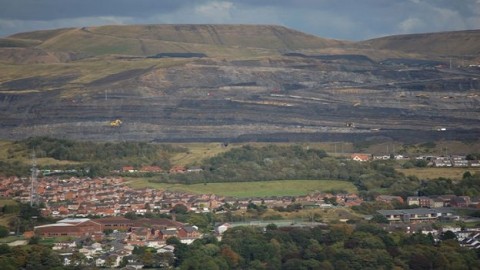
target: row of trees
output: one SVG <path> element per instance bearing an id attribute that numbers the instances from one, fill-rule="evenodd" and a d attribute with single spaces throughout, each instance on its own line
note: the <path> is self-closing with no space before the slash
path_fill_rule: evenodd
<path id="1" fill-rule="evenodd" d="M 278 228 L 274 225 L 267 226 L 266 231 L 252 227 L 236 227 L 226 231 L 220 243 L 214 237 L 209 237 L 195 241 L 190 247 L 170 239 L 176 247 L 175 253 L 176 265 L 181 269 L 293 269 L 297 270 L 306 269 L 392 269 L 396 267 L 403 269 L 476 269 L 480 262 L 479 255 L 475 251 L 462 248 L 455 239 L 445 240 L 439 243 L 435 243 L 431 235 L 394 233 L 390 234 L 375 225 L 369 224 L 360 224 L 355 227 L 347 225 L 333 225 L 326 229 L 318 227 L 312 228 Z"/>
<path id="2" fill-rule="evenodd" d="M 439 178 L 435 180 L 421 182 L 421 187 L 419 190 L 420 195 L 430 196 L 433 195 L 454 194 L 459 196 L 462 195 L 472 196 L 476 196 L 480 195 L 480 174 L 471 174 L 469 171 L 465 172 L 461 181 L 455 182 L 450 179 L 444 178 Z"/>
<path id="3" fill-rule="evenodd" d="M 331 269 L 477 269 L 480 264 L 480 252 L 463 248 L 458 243 L 453 233 L 448 232 L 441 236 L 441 242 L 436 242 L 432 236 L 418 233 L 409 235 L 399 232 L 389 233 L 372 223 L 362 223 L 355 226 L 344 224 L 335 224 L 328 227 L 289 227 L 279 228 L 272 224 L 263 229 L 256 227 L 237 227 L 227 230 L 219 242 L 215 236 L 208 235 L 190 245 L 183 244 L 175 237 L 167 239 L 167 244 L 175 246 L 174 256 L 157 254 L 154 249 L 143 247 L 136 247 L 130 257 L 140 261 L 148 267 L 162 268 L 172 265 L 178 269 L 201 270 L 232 269 L 282 269 L 286 270 Z M 0 245 L 0 264 L 2 269 L 84 269 L 89 267 L 84 257 L 76 251 L 70 259 L 79 265 L 63 266 L 61 257 L 48 247 L 31 242 L 28 246 L 10 247 L 6 244 Z M 123 260 L 122 266 L 126 265 L 127 260 Z"/>
<path id="4" fill-rule="evenodd" d="M 7 270 L 26 269 L 36 270 L 65 269 L 70 269 L 65 267 L 64 267 L 60 256 L 49 247 L 40 245 L 35 245 L 19 246 L 10 248 L 7 244 L 2 244 L 0 247 L 0 263 L 1 269 Z"/>
<path id="5" fill-rule="evenodd" d="M 173 153 L 185 151 L 185 149 L 168 145 L 153 144 L 144 142 L 123 142 L 115 143 L 107 142 L 103 143 L 93 142 L 74 141 L 70 140 L 45 137 L 35 137 L 16 142 L 20 149 L 35 150 L 37 157 L 50 157 L 59 160 L 66 160 L 83 162 L 87 162 L 103 160 L 119 160 L 133 158 L 140 158 L 152 161 L 160 159 L 164 155 L 168 153 Z"/>
<path id="6" fill-rule="evenodd" d="M 105 142 L 88 142 L 49 138 L 50 137 L 35 137 L 15 142 L 7 151 L 7 160 L 0 162 L 0 173 L 7 176 L 14 175 L 20 176 L 28 175 L 30 165 L 18 161 L 18 158 L 22 158 L 29 159 L 33 149 L 37 158 L 42 158 L 47 157 L 62 160 L 75 161 L 80 163 L 76 165 L 70 165 L 56 166 L 55 169 L 75 169 L 81 174 L 85 174 L 89 176 L 104 176 L 113 170 L 128 165 L 139 167 L 143 165 L 155 165 L 165 169 L 171 168 L 170 158 L 176 153 L 187 152 L 187 149 L 165 144 L 155 144 L 143 142 L 121 142 L 117 143 Z"/>
<path id="7" fill-rule="evenodd" d="M 23 163 L 17 160 L 10 161 L 4 160 L 0 160 L 0 175 L 11 176 L 24 176 L 29 174 L 30 172 L 29 170 L 31 166 Z"/>

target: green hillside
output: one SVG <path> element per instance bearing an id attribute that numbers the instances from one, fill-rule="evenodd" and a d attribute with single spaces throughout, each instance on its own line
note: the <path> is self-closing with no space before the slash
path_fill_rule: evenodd
<path id="1" fill-rule="evenodd" d="M 422 54 L 430 56 L 442 56 L 447 57 L 462 56 L 465 60 L 474 59 L 478 59 L 480 52 L 480 30 L 472 30 L 468 31 L 460 31 L 433 33 L 417 34 L 390 36 L 368 40 L 363 42 L 357 43 L 358 46 L 365 46 L 374 49 L 397 51 Z"/>
<path id="2" fill-rule="evenodd" d="M 48 30 L 16 34 L 0 43 L 8 43 L 18 46 L 30 42 L 35 42 L 38 47 L 50 51 L 83 53 L 91 55 L 119 54 L 141 56 L 148 56 L 166 52 L 191 52 L 204 53 L 210 56 L 250 56 L 270 54 L 274 52 L 308 49 L 317 49 L 342 45 L 347 42 L 321 38 L 279 26 L 261 25 L 127 25 L 88 27 L 70 29 Z"/>

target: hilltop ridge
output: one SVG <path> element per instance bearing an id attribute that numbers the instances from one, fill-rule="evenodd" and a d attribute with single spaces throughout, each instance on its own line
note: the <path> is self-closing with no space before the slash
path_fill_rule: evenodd
<path id="1" fill-rule="evenodd" d="M 82 53 L 89 55 L 121 54 L 125 55 L 144 56 L 154 55 L 161 52 L 188 52 L 205 53 L 212 56 L 226 56 L 235 51 L 239 51 L 246 55 L 269 54 L 273 52 L 308 49 L 315 49 L 343 45 L 347 42 L 321 38 L 280 26 L 265 25 L 122 25 L 74 28 L 39 31 L 16 34 L 1 40 L 0 45 L 16 44 L 21 47 L 31 44 L 38 48 L 50 51 Z"/>

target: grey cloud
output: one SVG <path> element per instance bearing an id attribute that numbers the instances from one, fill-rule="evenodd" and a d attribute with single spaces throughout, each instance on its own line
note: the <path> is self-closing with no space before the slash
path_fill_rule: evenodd
<path id="1" fill-rule="evenodd" d="M 0 36 L 16 32 L 47 28 L 85 26 L 98 24 L 159 23 L 230 23 L 277 24 L 320 36 L 341 39 L 358 40 L 393 34 L 471 29 L 480 28 L 480 0 L 360 0 L 189 0 L 0 0 Z"/>
<path id="2" fill-rule="evenodd" d="M 113 16 L 149 16 L 158 13 L 167 13 L 177 9 L 184 5 L 193 2 L 188 0 L 91 0 L 0 0 L 0 18 L 22 20 L 52 20 L 76 17 Z"/>

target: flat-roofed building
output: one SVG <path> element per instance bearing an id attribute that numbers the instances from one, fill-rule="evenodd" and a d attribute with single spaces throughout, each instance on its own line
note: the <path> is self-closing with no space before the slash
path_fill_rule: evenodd
<path id="1" fill-rule="evenodd" d="M 53 237 L 66 236 L 79 237 L 90 236 L 102 233 L 102 225 L 92 220 L 85 218 L 80 219 L 67 219 L 61 220 L 56 223 L 52 224 L 37 226 L 34 229 L 35 235 L 42 237 Z"/>
<path id="2" fill-rule="evenodd" d="M 419 208 L 414 209 L 409 209 L 387 210 L 378 210 L 377 212 L 387 218 L 391 223 L 400 222 L 414 223 L 418 222 L 422 222 L 435 221 L 439 219 L 453 219 L 454 217 L 452 212 L 448 209 L 435 209 Z"/>

